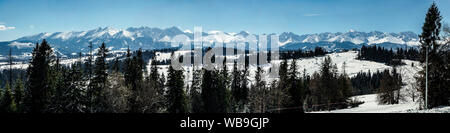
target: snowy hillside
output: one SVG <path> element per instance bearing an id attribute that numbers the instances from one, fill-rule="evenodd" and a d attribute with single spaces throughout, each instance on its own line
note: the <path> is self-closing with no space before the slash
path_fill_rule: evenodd
<path id="1" fill-rule="evenodd" d="M 389 105 L 379 105 L 376 99 L 377 95 L 378 94 L 370 94 L 368 95 L 363 95 L 352 97 L 352 99 L 354 99 L 365 102 L 358 107 L 346 109 L 334 110 L 330 111 L 326 111 L 312 112 L 315 113 L 384 113 L 403 112 L 409 110 L 413 110 L 418 108 L 420 104 L 411 101 L 405 102 L 399 104 Z"/>
<path id="2" fill-rule="evenodd" d="M 338 113 L 342 113 L 349 112 L 354 113 L 358 112 L 363 113 L 378 112 L 376 113 L 393 112 L 400 112 L 413 111 L 418 109 L 419 105 L 417 102 L 413 102 L 409 95 L 414 91 L 416 96 L 418 93 L 412 88 L 412 84 L 416 82 L 414 77 L 421 68 L 417 66 L 420 62 L 407 60 L 402 60 L 406 65 L 397 68 L 402 75 L 403 82 L 406 84 L 401 91 L 401 92 L 405 97 L 403 101 L 399 104 L 393 105 L 379 105 L 376 101 L 376 94 L 364 95 L 352 97 L 355 99 L 366 102 L 365 103 L 356 108 L 336 110 L 332 111 L 324 111 L 322 112 Z M 370 61 L 359 60 L 355 59 L 357 55 L 357 51 L 350 51 L 348 52 L 327 54 L 338 67 L 338 73 L 342 72 L 344 61 L 346 64 L 345 68 L 346 72 L 349 76 L 355 76 L 359 72 L 376 72 L 377 70 L 382 71 L 385 69 L 392 69 L 392 67 L 384 64 Z M 300 71 L 302 75 L 305 68 L 306 74 L 310 75 L 314 73 L 319 71 L 320 64 L 324 59 L 324 57 L 316 57 L 314 58 L 310 58 L 300 59 L 296 62 L 299 68 L 299 73 Z M 192 80 L 192 67 L 184 67 L 185 76 L 186 76 L 185 80 L 186 84 L 190 84 Z M 170 53 L 157 53 L 156 59 L 161 60 L 170 58 Z M 249 79 L 253 82 L 256 69 L 255 65 L 249 67 L 250 71 L 250 75 Z M 159 65 L 160 72 L 167 74 L 168 65 Z M 271 65 L 263 66 L 263 70 L 268 71 Z M 272 79 L 267 76 L 264 79 L 270 83 L 273 79 Z M 230 71 L 232 70 L 232 63 L 228 63 L 227 65 Z M 175 55 L 179 55 L 179 53 L 184 53 L 187 51 L 177 51 Z M 281 60 L 272 61 L 278 64 Z M 289 59 L 288 64 L 293 63 Z M 411 66 L 414 62 L 414 67 Z"/>

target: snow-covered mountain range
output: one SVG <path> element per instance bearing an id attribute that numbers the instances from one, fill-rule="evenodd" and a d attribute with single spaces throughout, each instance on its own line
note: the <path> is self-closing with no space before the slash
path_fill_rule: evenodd
<path id="1" fill-rule="evenodd" d="M 182 30 L 176 27 L 172 27 L 163 29 L 159 28 L 141 27 L 132 27 L 125 29 L 118 29 L 110 27 L 107 27 L 84 31 L 56 32 L 52 33 L 43 33 L 22 37 L 12 41 L 4 42 L 0 42 L 0 55 L 6 56 L 9 51 L 9 47 L 13 49 L 13 54 L 25 56 L 29 54 L 34 46 L 34 43 L 39 42 L 45 38 L 55 49 L 55 51 L 63 56 L 69 56 L 79 52 L 86 52 L 90 42 L 97 46 L 103 42 L 107 43 L 111 50 L 123 50 L 129 47 L 133 50 L 140 49 L 152 49 L 171 48 L 170 40 L 177 35 L 185 35 L 192 40 L 194 36 L 192 30 Z M 330 51 L 345 49 L 359 48 L 363 45 L 377 45 L 391 48 L 417 46 L 419 43 L 418 35 L 412 32 L 388 33 L 376 31 L 370 32 L 360 32 L 352 30 L 344 33 L 328 33 L 308 34 L 300 35 L 290 32 L 285 32 L 279 35 L 281 49 L 302 49 L 307 50 L 312 49 L 317 46 L 323 47 Z M 203 32 L 203 41 L 208 42 L 216 40 L 227 42 L 242 40 L 251 33 L 244 31 L 237 33 L 230 33 L 218 31 Z M 259 35 L 255 35 L 257 39 Z"/>

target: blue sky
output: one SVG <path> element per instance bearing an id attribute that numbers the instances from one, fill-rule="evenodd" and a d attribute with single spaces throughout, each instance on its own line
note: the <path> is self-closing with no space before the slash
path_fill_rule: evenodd
<path id="1" fill-rule="evenodd" d="M 204 31 L 213 30 L 219 30 L 227 32 L 239 32 L 243 30 L 256 34 L 269 33 L 293 32 L 299 34 L 329 32 L 346 32 L 352 29 L 359 31 L 375 31 L 392 32 L 411 31 L 419 33 L 427 10 L 433 0 L 296 0 L 175 0 L 0 0 L 0 41 L 12 40 L 22 36 L 43 32 L 76 31 L 88 30 L 100 27 L 110 26 L 121 29 L 129 27 L 137 27 L 144 26 L 164 28 L 175 26 L 185 29 L 191 29 L 195 26 L 202 26 Z M 446 23 L 450 21 L 450 0 L 435 0 Z"/>

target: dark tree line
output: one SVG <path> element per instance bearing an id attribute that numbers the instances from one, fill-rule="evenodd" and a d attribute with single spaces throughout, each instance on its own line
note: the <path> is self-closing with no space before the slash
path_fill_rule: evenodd
<path id="1" fill-rule="evenodd" d="M 389 70 L 390 69 L 385 69 L 382 74 L 382 77 L 380 81 L 380 84 L 377 90 L 376 91 L 378 95 L 377 94 L 377 99 L 379 104 L 398 104 L 399 102 L 402 98 L 400 91 L 403 85 L 401 74 L 398 73 L 396 68 L 394 68 L 391 73 Z"/>
<path id="2" fill-rule="evenodd" d="M 327 54 L 328 53 L 324 48 L 320 47 L 315 47 L 315 49 L 311 51 L 303 51 L 302 49 L 294 50 L 285 50 L 280 52 L 280 59 L 292 59 L 305 58 L 310 57 L 323 56 Z"/>
<path id="3" fill-rule="evenodd" d="M 367 72 L 358 72 L 355 76 L 350 78 L 351 81 L 354 89 L 355 89 L 355 91 L 354 95 L 358 95 L 371 94 L 375 93 L 377 88 L 379 88 L 380 84 L 380 81 L 383 75 L 384 71 L 377 71 L 373 73 L 369 71 Z"/>
<path id="4" fill-rule="evenodd" d="M 373 45 L 375 46 L 367 46 L 363 45 L 360 50 L 358 54 L 357 59 L 364 60 L 368 60 L 377 62 L 384 63 L 391 66 L 401 65 L 405 64 L 400 60 L 404 59 L 413 60 L 418 60 L 419 51 L 416 49 L 412 47 L 403 49 L 404 48 L 399 48 L 394 51 L 395 50 L 389 49 L 385 49 L 384 47 Z"/>
<path id="5" fill-rule="evenodd" d="M 320 66 L 320 71 L 313 73 L 310 79 L 309 86 L 309 92 L 306 105 L 308 109 L 313 110 L 330 110 L 337 109 L 346 108 L 350 106 L 357 106 L 358 103 L 349 99 L 352 95 L 354 91 L 350 80 L 348 76 L 345 71 L 346 63 L 343 64 L 342 69 L 342 73 L 338 74 L 337 68 L 336 64 L 334 64 L 328 55 L 324 60 Z"/>

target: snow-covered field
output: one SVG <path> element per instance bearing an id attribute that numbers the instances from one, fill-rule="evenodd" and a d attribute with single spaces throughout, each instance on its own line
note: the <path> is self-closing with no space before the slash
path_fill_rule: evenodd
<path id="1" fill-rule="evenodd" d="M 376 100 L 377 95 L 375 94 L 370 94 L 368 95 L 362 95 L 353 97 L 351 98 L 355 98 L 358 100 L 366 102 L 358 106 L 360 107 L 358 107 L 345 109 L 334 110 L 328 111 L 324 111 L 310 112 L 313 113 L 450 113 L 450 107 L 440 107 L 431 109 L 423 110 L 419 109 L 420 105 L 418 102 L 406 101 L 404 101 L 399 104 L 387 105 L 379 105 L 377 101 Z"/>
<path id="2" fill-rule="evenodd" d="M 377 95 L 375 94 L 371 94 L 367 95 L 362 95 L 353 97 L 360 101 L 366 102 L 362 104 L 357 107 L 353 108 L 336 110 L 328 111 L 324 111 L 312 112 L 315 113 L 383 113 L 400 112 L 404 112 L 407 110 L 411 110 L 416 109 L 419 107 L 418 103 L 410 101 L 408 102 L 404 102 L 399 104 L 389 105 L 379 105 L 377 101 L 376 100 Z"/>

